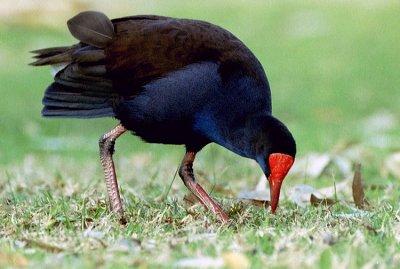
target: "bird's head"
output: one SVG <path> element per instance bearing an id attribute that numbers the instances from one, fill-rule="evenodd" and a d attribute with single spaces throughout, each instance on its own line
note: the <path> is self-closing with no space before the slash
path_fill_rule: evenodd
<path id="1" fill-rule="evenodd" d="M 265 119 L 260 127 L 256 144 L 256 160 L 261 167 L 268 180 L 270 188 L 270 194 L 272 212 L 276 211 L 279 201 L 280 191 L 282 183 L 294 162 L 296 153 L 296 146 L 295 141 L 292 135 L 285 125 L 275 118 L 271 117 L 265 121 Z"/>

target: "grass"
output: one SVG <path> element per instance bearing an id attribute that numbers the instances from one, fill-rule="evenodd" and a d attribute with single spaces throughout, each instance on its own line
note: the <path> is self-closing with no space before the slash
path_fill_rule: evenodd
<path id="1" fill-rule="evenodd" d="M 196 1 L 138 1 L 136 5 L 121 2 L 121 7 L 110 9 L 111 17 L 143 13 L 151 13 L 208 20 L 229 29 L 251 48 L 265 67 L 272 88 L 274 113 L 288 125 L 297 140 L 300 158 L 312 151 L 344 153 L 336 150 L 341 145 L 355 145 L 368 151 L 358 161 L 363 164 L 363 174 L 367 187 L 367 197 L 374 207 L 368 211 L 352 211 L 349 195 L 345 202 L 328 207 L 299 207 L 288 198 L 282 200 L 276 216 L 263 208 L 246 205 L 233 199 L 241 189 L 254 188 L 261 172 L 254 162 L 239 157 L 215 145 L 208 146 L 199 154 L 195 167 L 202 175 L 201 182 L 220 200 L 233 222 L 227 227 L 219 224 L 197 204 L 187 204 L 183 198 L 188 192 L 178 178 L 172 181 L 183 152 L 183 147 L 146 144 L 129 135 L 122 136 L 117 143 L 116 165 L 129 223 L 122 227 L 108 211 L 105 190 L 98 158 L 97 138 L 117 123 L 113 119 L 81 120 L 47 120 L 40 117 L 42 92 L 51 80 L 48 69 L 28 67 L 30 49 L 73 43 L 64 24 L 65 18 L 72 16 L 76 10 L 55 18 L 53 26 L 22 18 L 0 24 L 0 79 L 1 83 L 0 116 L 0 268 L 17 267 L 39 268 L 48 265 L 64 268 L 120 268 L 128 267 L 151 268 L 174 268 L 191 258 L 210 257 L 213 264 L 233 268 L 247 263 L 252 268 L 397 268 L 400 264 L 400 196 L 398 179 L 381 173 L 382 164 L 387 156 L 400 148 L 400 113 L 398 109 L 400 77 L 398 45 L 399 29 L 396 25 L 400 6 L 396 1 L 354 1 L 350 3 L 337 1 L 277 2 L 205 1 L 200 7 Z M 292 174 L 282 187 L 287 191 L 297 184 L 306 183 L 317 188 L 331 186 L 344 180 L 338 175 L 324 175 L 317 181 Z M 382 112 L 392 115 L 395 120 L 390 128 L 377 127 L 367 121 L 371 116 Z"/>

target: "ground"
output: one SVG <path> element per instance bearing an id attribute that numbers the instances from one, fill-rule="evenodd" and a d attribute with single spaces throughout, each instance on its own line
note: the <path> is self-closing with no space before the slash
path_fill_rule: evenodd
<path id="1" fill-rule="evenodd" d="M 1 86 L 0 113 L 0 268 L 17 267 L 36 268 L 48 265 L 64 268 L 117 268 L 121 267 L 158 268 L 398 268 L 400 264 L 400 186 L 395 157 L 400 148 L 400 97 L 398 88 L 400 84 L 399 19 L 400 4 L 393 1 L 309 1 L 301 3 L 295 2 L 235 1 L 205 1 L 200 5 L 191 1 L 134 1 L 120 1 L 120 6 L 111 6 L 106 0 L 94 7 L 89 1 L 71 1 L 71 5 L 47 5 L 41 8 L 30 5 L 25 9 L 13 8 L 10 0 L 1 11 L 0 26 L 0 76 Z M 228 225 L 222 225 L 198 204 L 192 202 L 176 171 L 184 152 L 183 147 L 146 144 L 127 133 L 117 141 L 115 161 L 128 221 L 124 226 L 109 212 L 98 154 L 98 137 L 117 124 L 114 119 L 78 120 L 61 119 L 49 120 L 40 118 L 42 93 L 51 80 L 49 68 L 31 68 L 29 50 L 73 43 L 64 21 L 82 9 L 100 9 L 112 17 L 136 14 L 152 14 L 203 19 L 225 27 L 246 43 L 260 60 L 266 70 L 272 89 L 274 114 L 291 128 L 298 145 L 297 170 L 290 174 L 284 183 L 281 204 L 275 216 L 267 209 L 238 199 L 241 193 L 255 189 L 262 172 L 254 162 L 235 155 L 216 145 L 209 145 L 197 156 L 195 168 L 202 184 L 221 204 L 232 220 Z M 299 203 L 293 196 L 294 191 L 305 185 L 319 191 L 323 188 L 331 188 L 334 205 L 311 206 L 309 202 Z M 354 206 L 351 189 L 353 163 L 361 163 L 365 190 L 370 206 L 361 210 Z M 321 168 L 316 175 L 309 171 Z M 329 164 L 323 165 L 325 158 L 329 158 Z"/>

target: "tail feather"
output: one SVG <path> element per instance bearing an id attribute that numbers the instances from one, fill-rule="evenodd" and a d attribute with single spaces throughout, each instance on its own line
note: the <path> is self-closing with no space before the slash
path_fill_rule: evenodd
<path id="1" fill-rule="evenodd" d="M 54 78 L 54 82 L 48 87 L 42 101 L 44 107 L 41 114 L 45 117 L 64 117 L 83 118 L 104 117 L 115 116 L 113 108 L 117 99 L 117 95 L 113 89 L 113 84 L 111 79 L 107 76 L 107 72 L 105 64 L 106 60 L 104 49 L 112 39 L 114 35 L 114 28 L 112 23 L 107 16 L 98 12 L 91 11 L 87 12 L 83 12 L 70 19 L 67 23 L 69 29 L 72 35 L 78 39 L 80 43 L 67 47 L 56 47 L 43 49 L 32 51 L 36 60 L 30 64 L 36 66 L 49 65 L 58 68 Z"/>
<path id="2" fill-rule="evenodd" d="M 105 60 L 105 55 L 104 50 L 91 46 L 87 46 L 77 50 L 73 52 L 72 56 L 75 63 L 90 63 L 101 62 Z"/>
<path id="3" fill-rule="evenodd" d="M 72 35 L 80 41 L 93 46 L 100 48 L 104 48 L 112 39 L 114 35 L 114 27 L 110 19 L 104 14 L 99 12 L 91 11 L 85 11 L 87 12 L 82 12 L 72 18 L 68 20 L 67 25 Z"/>
<path id="4" fill-rule="evenodd" d="M 91 75 L 83 74 L 82 70 L 75 64 L 71 64 L 67 66 L 67 67 L 57 74 L 54 80 L 58 83 L 67 86 L 78 89 L 83 88 L 87 91 L 91 90 L 99 94 L 105 93 L 108 94 L 112 89 L 112 81 L 107 78 L 103 76 L 95 76 Z"/>
<path id="5" fill-rule="evenodd" d="M 114 99 L 111 93 L 108 95 L 99 95 L 95 92 L 91 91 L 86 91 L 66 86 L 57 83 L 53 83 L 47 88 L 42 102 L 44 106 L 41 114 L 45 117 L 60 117 L 83 118 L 110 117 L 115 116 L 113 109 L 113 101 Z"/>
<path id="6" fill-rule="evenodd" d="M 76 44 L 76 45 L 65 47 L 67 46 L 61 47 L 55 47 L 42 49 L 31 51 L 31 53 L 36 54 L 32 57 L 36 59 L 37 60 L 31 63 L 30 64 L 30 65 L 37 66 L 50 65 L 54 65 L 62 63 L 68 63 L 72 62 L 72 52 L 78 49 L 83 46 L 80 44 Z"/>
<path id="7" fill-rule="evenodd" d="M 65 106 L 71 108 L 82 108 L 86 109 L 102 107 L 109 106 L 109 101 L 110 101 L 108 97 L 90 96 L 74 95 L 58 93 L 46 93 L 43 99 L 43 105 L 63 107 Z"/>
<path id="8" fill-rule="evenodd" d="M 45 106 L 42 110 L 42 116 L 47 117 L 68 118 L 92 118 L 109 117 L 113 112 L 111 108 L 107 108 L 92 110 L 79 110 L 63 108 L 47 106 Z"/>
<path id="9" fill-rule="evenodd" d="M 41 49 L 31 51 L 31 53 L 35 54 L 37 54 L 32 57 L 34 58 L 40 58 L 53 56 L 64 52 L 71 48 L 69 47 L 71 46 L 64 46 L 60 47 L 56 47 Z"/>
<path id="10" fill-rule="evenodd" d="M 54 65 L 63 63 L 70 62 L 70 54 L 67 53 L 69 52 L 66 52 L 62 53 L 54 55 L 41 58 L 40 58 L 29 64 L 35 66 L 50 65 Z"/>

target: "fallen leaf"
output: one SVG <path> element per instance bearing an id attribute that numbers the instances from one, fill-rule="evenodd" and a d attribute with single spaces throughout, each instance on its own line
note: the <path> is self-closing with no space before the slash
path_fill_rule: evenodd
<path id="1" fill-rule="evenodd" d="M 363 187 L 363 180 L 361 174 L 361 164 L 356 164 L 355 166 L 355 170 L 354 174 L 352 187 L 353 197 L 354 202 L 357 208 L 362 209 L 364 209 L 369 206 L 369 203 L 366 198 L 365 195 Z"/>
<path id="2" fill-rule="evenodd" d="M 270 204 L 270 201 L 266 200 L 250 199 L 240 199 L 240 201 L 241 201 L 245 204 L 251 205 L 255 206 L 268 208 Z"/>
<path id="3" fill-rule="evenodd" d="M 298 206 L 304 208 L 307 206 L 310 201 L 310 194 L 314 194 L 319 196 L 321 195 L 317 194 L 317 190 L 314 188 L 308 185 L 304 184 L 300 184 L 295 186 L 290 190 L 289 199 L 293 202 Z"/>
<path id="4" fill-rule="evenodd" d="M 325 198 L 321 199 L 317 197 L 313 194 L 311 194 L 310 199 L 310 201 L 311 205 L 316 207 L 317 206 L 323 205 L 326 206 L 332 205 L 336 203 L 333 199 Z"/>
<path id="5" fill-rule="evenodd" d="M 59 253 L 65 251 L 65 249 L 61 247 L 39 240 L 27 239 L 23 239 L 26 243 L 30 245 L 34 245 L 38 247 L 47 251 L 52 252 Z"/>
<path id="6" fill-rule="evenodd" d="M 306 178 L 313 179 L 319 177 L 330 162 L 331 158 L 330 154 L 311 153 L 297 159 L 290 171 L 291 174 L 299 175 Z"/>
<path id="7" fill-rule="evenodd" d="M 270 205 L 270 201 L 268 200 L 270 196 L 269 189 L 268 192 L 255 189 L 257 190 L 243 190 L 237 195 L 237 199 L 234 200 L 237 201 L 241 202 L 245 205 L 250 205 L 262 207 L 266 207 L 266 208 Z"/>

